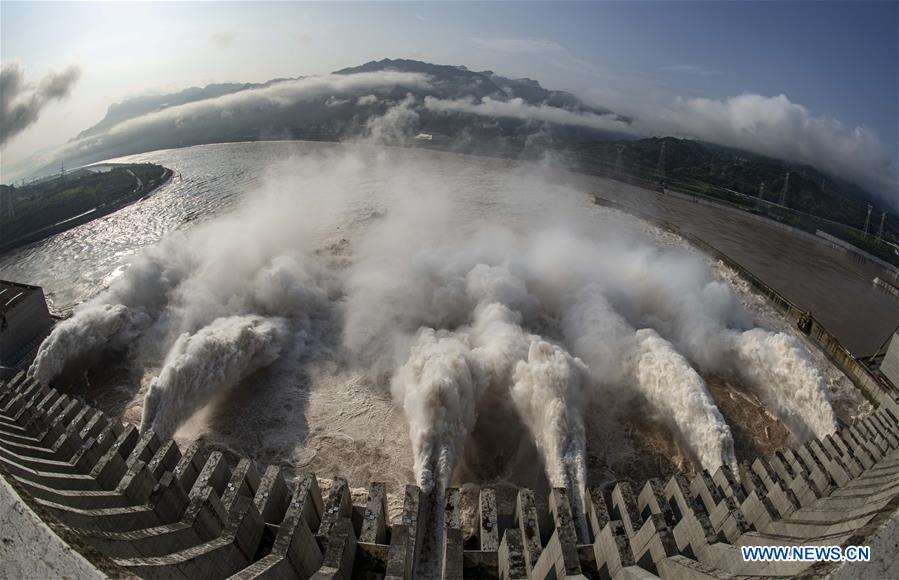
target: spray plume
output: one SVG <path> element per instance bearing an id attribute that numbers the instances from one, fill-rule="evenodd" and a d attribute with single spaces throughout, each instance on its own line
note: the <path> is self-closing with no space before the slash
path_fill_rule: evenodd
<path id="1" fill-rule="evenodd" d="M 341 202 L 337 197 L 306 198 L 278 184 L 258 193 L 240 212 L 205 223 L 186 234 L 175 232 L 156 245 L 146 249 L 109 288 L 75 310 L 72 317 L 57 325 L 41 346 L 29 373 L 46 384 L 70 368 L 91 366 L 106 352 L 127 351 L 136 367 L 146 369 L 145 379 L 157 372 L 146 396 L 143 428 L 152 426 L 169 435 L 217 392 L 227 392 L 254 370 L 272 363 L 274 354 L 286 350 L 301 353 L 306 349 L 293 347 L 315 335 L 314 349 L 329 332 L 338 289 L 334 274 L 313 251 L 316 227 L 332 225 Z M 320 186 L 313 177 L 305 185 Z"/>
<path id="2" fill-rule="evenodd" d="M 527 360 L 518 362 L 515 369 L 511 396 L 536 440 L 545 464 L 549 480 L 553 487 L 564 487 L 569 490 L 578 536 L 583 541 L 588 541 L 586 514 L 583 495 L 586 488 L 586 441 L 582 411 L 587 399 L 588 369 L 580 360 L 572 357 L 562 349 L 543 340 L 535 340 L 530 343 Z"/>
<path id="3" fill-rule="evenodd" d="M 610 305 L 597 286 L 590 286 L 578 293 L 563 318 L 563 331 L 573 350 L 589 364 L 596 381 L 611 395 L 611 400 L 626 401 L 632 398 L 621 394 L 622 390 L 643 398 L 650 406 L 677 434 L 690 453 L 705 470 L 713 471 L 722 465 L 735 465 L 734 443 L 729 427 L 712 399 L 704 382 L 684 357 L 652 329 L 635 330 Z"/>
<path id="4" fill-rule="evenodd" d="M 464 339 L 447 332 L 437 332 L 432 329 L 422 329 L 406 363 L 398 369 L 391 386 L 395 399 L 402 403 L 408 420 L 416 473 L 419 484 L 425 493 L 430 493 L 436 489 L 441 493 L 449 483 L 457 454 L 474 424 L 476 417 L 476 405 L 483 392 L 483 382 L 472 366 L 470 350 Z"/>
<path id="5" fill-rule="evenodd" d="M 65 370 L 68 365 L 76 361 L 82 364 L 100 357 L 104 351 L 115 351 L 127 348 L 151 323 L 150 316 L 142 312 L 132 310 L 123 305 L 100 304 L 94 307 L 83 309 L 77 318 L 64 320 L 57 325 L 51 334 L 42 344 L 29 371 L 31 377 L 45 385 Z"/>
<path id="6" fill-rule="evenodd" d="M 637 383 L 640 391 L 655 409 L 661 412 L 663 417 L 679 431 L 685 444 L 704 469 L 714 471 L 723 464 L 735 468 L 736 460 L 732 433 L 708 392 L 704 382 L 684 357 L 677 353 L 669 342 L 663 339 L 653 329 L 642 329 L 636 332 L 638 347 L 635 366 Z"/>
<path id="7" fill-rule="evenodd" d="M 186 240 L 180 234 L 174 234 L 156 246 L 146 249 L 128 270 L 125 276 L 100 295 L 76 308 L 72 317 L 56 325 L 50 335 L 40 346 L 29 371 L 29 375 L 45 385 L 71 367 L 95 364 L 104 352 L 126 350 L 154 324 L 166 304 L 171 290 L 187 277 L 189 271 L 196 266 L 195 256 L 183 250 Z"/>
<path id="8" fill-rule="evenodd" d="M 79 309 L 44 342 L 31 372 L 46 382 L 70 365 L 112 349 L 127 349 L 155 374 L 144 405 L 145 426 L 172 432 L 196 410 L 234 391 L 245 378 L 286 352 L 299 353 L 299 364 L 317 361 L 378 376 L 388 372 L 393 399 L 405 411 L 417 481 L 427 492 L 445 489 L 479 418 L 490 412 L 484 401 L 511 400 L 534 437 L 552 483 L 581 493 L 585 485 L 585 408 L 599 408 L 604 421 L 615 421 L 612 409 L 642 404 L 662 417 L 696 461 L 707 469 L 734 462 L 732 435 L 696 370 L 730 370 L 758 389 L 770 388 L 768 400 L 801 437 L 800 424 L 813 425 L 807 432 L 826 431 L 832 417 L 824 383 L 796 340 L 754 328 L 727 286 L 710 280 L 709 265 L 700 258 L 649 246 L 611 229 L 602 235 L 581 226 L 585 211 L 572 190 L 557 187 L 529 172 L 510 172 L 494 193 L 452 190 L 441 166 L 400 159 L 391 152 L 346 149 L 340 155 L 303 157 L 275 170 L 269 187 L 234 214 L 216 218 L 184 234 L 174 234 L 146 252 L 109 289 Z M 339 230 L 346 238 L 332 251 L 332 235 Z M 507 213 L 490 215 L 493 206 Z"/>
<path id="9" fill-rule="evenodd" d="M 637 317 L 672 341 L 676 348 L 703 369 L 722 374 L 738 376 L 759 395 L 800 441 L 812 436 L 822 437 L 835 431 L 837 425 L 825 379 L 797 339 L 787 334 L 752 327 L 727 284 L 710 280 L 708 271 L 684 258 L 666 260 L 653 256 L 640 268 L 642 284 L 637 285 L 642 313 Z M 688 275 L 678 274 L 677 269 L 685 269 Z"/>
<path id="10" fill-rule="evenodd" d="M 757 328 L 730 336 L 734 353 L 734 362 L 744 380 L 755 387 L 763 402 L 771 408 L 800 440 L 817 437 L 822 439 L 836 430 L 837 424 L 823 376 L 795 338 L 783 333 L 774 333 Z"/>
<path id="11" fill-rule="evenodd" d="M 193 335 L 183 334 L 173 345 L 159 375 L 151 383 L 144 401 L 141 431 L 154 430 L 161 438 L 172 437 L 180 424 L 217 395 L 223 395 L 250 374 L 274 362 L 284 348 L 288 335 L 287 323 L 282 319 L 267 319 L 257 316 L 235 316 L 217 319 Z"/>

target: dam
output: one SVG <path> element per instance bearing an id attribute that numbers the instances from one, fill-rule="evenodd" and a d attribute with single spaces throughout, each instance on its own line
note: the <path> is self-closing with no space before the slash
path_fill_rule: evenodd
<path id="1" fill-rule="evenodd" d="M 555 486 L 543 497 L 528 489 L 449 487 L 440 495 L 410 484 L 393 491 L 402 498 L 399 518 L 389 515 L 387 484 L 373 481 L 366 489 L 353 489 L 344 477 L 321 478 L 314 473 L 292 474 L 273 464 L 262 470 L 249 458 L 232 459 L 198 441 L 181 450 L 173 441 L 113 418 L 76 398 L 35 382 L 22 371 L 0 385 L 0 473 L 9 487 L 3 492 L 38 516 L 25 525 L 4 514 L 3 529 L 37 526 L 63 547 L 62 555 L 52 552 L 48 565 L 77 570 L 80 576 L 164 578 L 441 578 L 445 579 L 630 578 L 838 577 L 857 574 L 838 562 L 751 562 L 743 559 L 742 546 L 886 545 L 895 532 L 899 493 L 899 395 L 847 357 L 842 368 L 878 405 L 871 414 L 826 436 L 728 467 L 637 482 L 624 480 L 578 490 Z M 570 502 L 573 494 L 583 495 L 588 529 L 578 530 Z M 839 344 L 815 321 L 814 338 L 835 357 Z M 758 290 L 765 291 L 790 315 L 791 305 L 757 279 Z M 25 550 L 8 537 L 3 549 Z M 892 575 L 892 569 L 877 568 L 877 574 Z M 41 574 L 40 566 L 19 573 Z"/>
<path id="2" fill-rule="evenodd" d="M 899 2 L 755 3 L 638 2 L 410 3 L 45 3 L 0 1 L 0 532 L 0 580 L 134 579 L 179 580 L 899 580 L 899 82 Z"/>

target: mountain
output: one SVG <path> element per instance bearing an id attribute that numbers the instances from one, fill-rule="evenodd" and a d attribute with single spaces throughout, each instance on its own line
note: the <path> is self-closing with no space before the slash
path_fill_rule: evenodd
<path id="1" fill-rule="evenodd" d="M 587 106 L 574 95 L 565 91 L 543 89 L 538 81 L 526 78 L 512 79 L 498 75 L 492 71 L 473 72 L 463 66 L 438 65 L 406 59 L 384 59 L 380 61 L 372 61 L 360 66 L 338 70 L 333 74 L 354 74 L 364 72 L 377 72 L 389 70 L 426 74 L 434 79 L 444 97 L 457 98 L 472 96 L 481 99 L 485 97 L 500 100 L 519 98 L 531 105 L 544 105 L 581 112 L 590 112 L 600 115 L 614 115 L 613 111 L 604 108 Z"/>
<path id="2" fill-rule="evenodd" d="M 400 72 L 427 75 L 430 81 L 428 87 L 398 87 L 376 91 L 379 101 L 361 107 L 357 99 L 373 92 L 370 88 L 333 94 L 322 94 L 276 110 L 250 111 L 243 116 L 243 121 L 232 119 L 220 124 L 228 126 L 197 128 L 196 134 L 182 136 L 164 146 L 176 146 L 206 142 L 253 139 L 270 135 L 303 138 L 324 138 L 335 139 L 352 137 L 363 131 L 370 117 L 381 114 L 410 94 L 421 100 L 427 97 L 442 99 L 490 99 L 507 102 L 516 98 L 533 107 L 543 105 L 566 111 L 608 116 L 627 122 L 606 108 L 588 106 L 569 92 L 545 89 L 536 80 L 506 78 L 491 71 L 475 72 L 463 66 L 437 65 L 408 59 L 385 59 L 335 71 L 334 75 L 347 76 L 362 73 Z M 270 80 L 264 83 L 230 83 L 193 87 L 177 93 L 135 97 L 109 106 L 106 116 L 98 123 L 80 133 L 74 141 L 99 136 L 125 121 L 164 111 L 175 111 L 179 106 L 191 103 L 213 102 L 215 98 L 266 88 L 285 88 L 293 81 L 300 81 L 302 77 Z M 421 131 L 453 135 L 453 123 L 445 122 L 451 117 L 456 126 L 471 129 L 486 129 L 480 137 L 515 136 L 524 120 L 504 119 L 498 125 L 491 120 L 478 120 L 467 114 L 465 124 L 459 125 L 459 116 L 446 113 L 438 115 L 419 110 Z M 605 132 L 574 130 L 577 135 L 603 136 Z"/>
<path id="3" fill-rule="evenodd" d="M 665 178 L 697 192 L 726 198 L 757 195 L 763 182 L 768 200 L 778 201 L 786 173 L 791 172 L 787 206 L 862 229 L 869 203 L 880 206 L 871 194 L 853 184 L 820 174 L 817 170 L 692 140 L 674 139 L 637 139 L 631 129 L 632 119 L 584 102 L 569 92 L 544 88 L 538 81 L 527 78 L 512 79 L 493 72 L 405 59 L 385 59 L 335 71 L 330 75 L 275 79 L 262 83 L 225 83 L 190 88 L 176 93 L 131 98 L 110 106 L 103 120 L 79 134 L 49 166 L 53 172 L 61 160 L 70 168 L 99 160 L 148 151 L 210 143 L 267 139 L 350 140 L 365 138 L 385 143 L 447 148 L 462 152 L 506 156 L 541 155 L 548 149 L 568 151 L 578 168 L 602 173 L 619 163 L 627 173 L 658 182 L 661 176 L 655 174 L 662 145 L 666 145 Z M 895 239 L 899 226 L 887 219 L 887 238 Z"/>
<path id="4" fill-rule="evenodd" d="M 72 141 L 102 133 L 121 122 L 170 107 L 222 96 L 244 90 L 263 87 L 286 79 L 274 79 L 264 83 L 227 83 L 211 84 L 204 87 L 192 87 L 176 93 L 159 95 L 149 95 L 133 97 L 119 103 L 113 103 L 108 107 L 106 115 L 100 122 L 78 134 Z"/>

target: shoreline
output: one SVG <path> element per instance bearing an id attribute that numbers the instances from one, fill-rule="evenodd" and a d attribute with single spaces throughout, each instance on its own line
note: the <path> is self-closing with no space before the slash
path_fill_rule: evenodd
<path id="1" fill-rule="evenodd" d="M 172 179 L 175 171 L 163 166 L 164 172 L 159 183 L 149 190 L 139 192 L 107 205 L 100 206 L 50 225 L 38 229 L 0 245 L 0 254 L 34 243 L 113 213 L 129 205 L 139 201 L 151 195 Z"/>

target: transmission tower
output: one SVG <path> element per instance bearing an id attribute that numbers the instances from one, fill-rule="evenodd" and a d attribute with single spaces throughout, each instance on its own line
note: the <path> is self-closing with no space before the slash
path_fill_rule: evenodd
<path id="1" fill-rule="evenodd" d="M 4 201 L 3 206 L 3 212 L 4 216 L 11 219 L 15 217 L 15 208 L 13 198 L 13 191 L 7 191 L 3 198 Z"/>
<path id="2" fill-rule="evenodd" d="M 665 157 L 666 147 L 667 141 L 663 140 L 661 145 L 657 167 L 657 173 L 659 176 L 660 181 L 665 181 Z"/>
<path id="3" fill-rule="evenodd" d="M 616 148 L 617 152 L 616 156 L 615 171 L 616 175 L 621 173 L 622 158 L 622 154 L 625 148 L 625 145 L 617 145 Z"/>
<path id="4" fill-rule="evenodd" d="M 878 229 L 877 238 L 880 242 L 883 238 L 884 229 L 885 221 L 886 210 L 883 210 L 882 213 Z"/>
<path id="5" fill-rule="evenodd" d="M 864 234 L 867 238 L 870 223 L 870 219 L 871 213 L 873 208 L 871 204 L 867 204 L 867 212 L 865 220 L 864 229 Z"/>
<path id="6" fill-rule="evenodd" d="M 780 205 L 784 206 L 786 205 L 786 201 L 791 173 L 788 171 L 785 176 L 783 187 L 781 193 L 779 203 Z"/>

